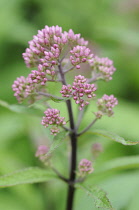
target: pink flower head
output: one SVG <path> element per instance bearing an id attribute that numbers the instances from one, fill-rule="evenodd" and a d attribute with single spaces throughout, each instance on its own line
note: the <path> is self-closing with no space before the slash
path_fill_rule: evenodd
<path id="1" fill-rule="evenodd" d="M 45 85 L 47 80 L 46 75 L 45 73 L 40 71 L 34 70 L 32 70 L 30 74 L 28 76 L 28 82 L 31 84 L 39 84 L 43 86 Z"/>
<path id="2" fill-rule="evenodd" d="M 98 99 L 97 104 L 98 110 L 100 110 L 96 113 L 95 113 L 97 117 L 97 118 L 101 118 L 101 116 L 105 114 L 109 116 L 109 117 L 113 115 L 114 114 L 113 109 L 118 103 L 118 101 L 114 96 L 114 95 L 107 96 L 109 95 L 107 95 L 105 93 L 101 99 Z"/>
<path id="3" fill-rule="evenodd" d="M 17 99 L 20 104 L 23 100 L 23 99 L 28 98 L 26 97 L 30 94 L 31 90 L 28 89 L 28 82 L 27 78 L 26 78 L 23 76 L 19 77 L 14 81 L 14 82 L 12 86 L 13 91 L 15 92 L 14 95 Z"/>
<path id="4" fill-rule="evenodd" d="M 44 145 L 40 145 L 37 150 L 35 156 L 39 158 L 39 159 L 43 161 L 47 159 L 48 157 L 46 155 L 49 151 L 50 148 Z"/>
<path id="5" fill-rule="evenodd" d="M 42 120 L 42 125 L 46 126 L 45 127 L 51 126 L 53 127 L 49 130 L 51 130 L 51 134 L 55 135 L 59 132 L 60 128 L 59 130 L 58 126 L 61 126 L 66 124 L 65 120 L 64 122 L 65 118 L 64 117 L 60 117 L 60 111 L 56 109 L 52 109 L 48 108 L 44 113 L 45 114 L 45 118 L 44 116 Z"/>
<path id="6" fill-rule="evenodd" d="M 63 97 L 65 97 L 70 98 L 68 97 L 72 96 L 72 87 L 69 83 L 68 85 L 63 85 L 61 90 L 60 93 L 61 93 Z"/>
<path id="7" fill-rule="evenodd" d="M 108 57 L 104 58 L 99 58 L 98 56 L 94 56 L 92 59 L 88 60 L 88 61 L 90 65 L 93 69 L 93 75 L 96 74 L 98 75 L 98 78 L 103 79 L 106 81 L 108 81 L 112 79 L 112 76 L 113 74 L 116 70 L 114 66 L 113 65 L 113 61 L 107 58 Z"/>
<path id="8" fill-rule="evenodd" d="M 94 158 L 98 157 L 100 153 L 104 152 L 103 151 L 103 148 L 101 143 L 94 143 L 92 146 L 92 151 Z"/>
<path id="9" fill-rule="evenodd" d="M 90 53 L 91 51 L 90 49 L 85 46 L 80 46 L 78 45 L 74 47 L 70 52 L 72 55 L 70 56 L 70 60 L 72 64 L 72 65 L 76 67 L 76 69 L 80 69 L 80 65 L 78 65 L 87 61 L 87 60 L 92 58 L 93 56 L 94 55 Z"/>
<path id="10" fill-rule="evenodd" d="M 89 104 L 88 100 L 91 98 L 93 98 L 97 95 L 93 92 L 95 92 L 97 88 L 96 87 L 94 84 L 89 84 L 88 85 L 87 80 L 84 76 L 78 75 L 77 77 L 76 75 L 72 86 L 70 85 L 64 85 L 62 86 L 62 90 L 59 92 L 61 93 L 63 97 L 67 97 L 67 98 L 72 96 L 75 101 L 76 104 L 79 104 L 79 109 L 82 110 L 84 106 Z"/>
<path id="11" fill-rule="evenodd" d="M 94 169 L 92 166 L 92 162 L 86 159 L 82 159 L 79 164 L 78 168 L 79 168 L 80 175 L 82 176 L 86 176 L 86 175 L 91 173 L 95 170 Z"/>
<path id="12" fill-rule="evenodd" d="M 73 30 L 71 28 L 68 32 L 64 32 L 64 33 L 67 38 L 68 42 L 70 42 L 71 46 L 74 42 L 75 45 L 79 45 L 84 46 L 88 45 L 88 41 L 86 41 L 82 38 L 80 38 L 81 34 L 74 34 Z"/>
<path id="13" fill-rule="evenodd" d="M 49 26 L 45 26 L 45 28 L 41 30 L 38 30 L 38 34 L 34 36 L 33 35 L 33 40 L 29 41 L 29 48 L 26 49 L 25 53 L 23 53 L 23 57 L 27 67 L 35 67 L 39 65 L 49 61 L 52 65 L 55 65 L 59 63 L 57 62 L 65 45 L 66 44 L 71 46 L 80 45 L 86 45 L 89 43 L 82 38 L 80 38 L 80 34 L 73 34 L 75 33 L 71 30 L 68 31 L 70 32 L 62 32 L 62 28 L 58 26 L 54 26 L 50 27 Z"/>

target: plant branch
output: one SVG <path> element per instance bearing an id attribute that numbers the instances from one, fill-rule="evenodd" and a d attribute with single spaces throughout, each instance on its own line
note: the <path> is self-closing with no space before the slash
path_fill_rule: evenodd
<path id="1" fill-rule="evenodd" d="M 72 67 L 65 71 L 64 70 L 64 74 L 70 71 L 76 67 L 74 66 L 72 66 Z"/>
<path id="2" fill-rule="evenodd" d="M 67 183 L 68 183 L 68 179 L 63 176 L 59 173 L 60 172 L 56 170 L 58 169 L 55 169 L 52 165 L 51 168 L 57 175 L 60 179 Z"/>
<path id="3" fill-rule="evenodd" d="M 84 108 L 80 111 L 79 112 L 78 117 L 76 125 L 76 129 L 77 131 L 79 127 L 84 113 Z"/>
<path id="4" fill-rule="evenodd" d="M 97 120 L 97 118 L 95 118 L 86 128 L 76 135 L 79 136 L 80 136 L 91 128 Z"/>

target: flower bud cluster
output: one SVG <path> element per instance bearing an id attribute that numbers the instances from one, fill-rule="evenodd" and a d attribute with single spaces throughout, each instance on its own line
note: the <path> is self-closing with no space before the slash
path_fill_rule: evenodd
<path id="1" fill-rule="evenodd" d="M 72 43 L 76 45 L 80 45 L 84 46 L 88 45 L 88 41 L 85 41 L 84 38 L 80 38 L 81 34 L 74 34 L 73 30 L 71 28 L 68 32 L 64 32 L 65 36 L 66 36 L 68 41 L 71 46 L 72 44 Z"/>
<path id="2" fill-rule="evenodd" d="M 104 58 L 99 58 L 98 56 L 94 56 L 92 59 L 88 60 L 88 61 L 90 65 L 93 69 L 93 75 L 96 74 L 98 75 L 98 78 L 103 79 L 106 81 L 108 81 L 112 79 L 112 77 L 113 73 L 117 70 L 116 69 L 113 65 L 113 61 L 107 58 L 108 57 Z"/>
<path id="3" fill-rule="evenodd" d="M 70 29 L 67 33 L 66 31 L 62 32 L 62 28 L 58 26 L 53 26 L 51 27 L 45 26 L 45 28 L 41 30 L 38 30 L 38 34 L 34 36 L 32 40 L 28 42 L 29 46 L 23 54 L 23 57 L 27 67 L 37 67 L 37 70 L 32 70 L 30 74 L 29 74 L 27 78 L 21 77 L 19 80 L 19 78 L 14 82 L 13 86 L 13 90 L 15 93 L 14 95 L 16 96 L 18 101 L 21 102 L 27 97 L 34 91 L 34 94 L 36 89 L 37 89 L 37 93 L 38 91 L 43 88 L 40 86 L 44 86 L 48 80 L 51 81 L 56 81 L 57 77 L 59 80 L 59 74 L 58 70 L 61 61 L 61 66 L 64 65 L 64 60 L 65 46 L 66 44 L 68 47 L 70 52 L 74 54 L 78 54 L 78 55 L 80 62 L 75 61 L 78 64 L 82 62 L 85 62 L 86 60 L 85 56 L 89 56 L 90 52 L 90 50 L 84 46 L 88 44 L 88 42 L 83 39 L 80 34 L 74 34 L 74 32 Z M 68 58 L 68 62 L 70 63 L 70 58 Z M 73 47 L 77 45 L 76 49 Z M 76 67 L 77 65 L 73 62 Z M 80 51 L 78 52 L 75 51 Z"/>
<path id="4" fill-rule="evenodd" d="M 28 80 L 28 78 L 26 78 L 23 76 L 19 77 L 14 81 L 14 82 L 12 86 L 13 91 L 15 92 L 14 95 L 17 99 L 20 104 L 23 100 L 24 99 L 28 97 L 28 94 L 29 96 L 32 92 L 33 94 L 33 88 L 30 87 Z"/>
<path id="5" fill-rule="evenodd" d="M 44 145 L 40 145 L 37 150 L 35 156 L 39 158 L 40 160 L 44 162 L 45 161 L 47 160 L 49 156 L 47 156 L 47 152 L 48 153 L 50 148 Z"/>
<path id="6" fill-rule="evenodd" d="M 45 73 L 40 71 L 34 70 L 32 70 L 30 74 L 28 76 L 28 82 L 31 84 L 35 83 L 33 84 L 39 84 L 43 86 L 45 85 L 47 80 L 46 75 Z"/>
<path id="7" fill-rule="evenodd" d="M 116 99 L 114 96 L 114 95 L 107 96 L 109 95 L 104 94 L 102 98 L 98 99 L 97 104 L 98 110 L 99 111 L 95 113 L 95 114 L 98 119 L 102 117 L 104 114 L 110 117 L 111 116 L 114 114 L 113 109 L 118 103 L 117 97 Z"/>
<path id="8" fill-rule="evenodd" d="M 58 26 L 53 26 L 51 27 L 45 26 L 45 28 L 41 30 L 38 30 L 38 34 L 32 38 L 34 39 L 30 41 L 29 42 L 29 48 L 27 48 L 25 53 L 23 53 L 23 57 L 28 68 L 29 67 L 35 67 L 39 64 L 42 64 L 44 60 L 47 61 L 51 61 L 51 63 L 56 62 L 57 58 L 58 59 L 65 44 L 68 44 L 73 45 L 71 44 L 78 45 L 86 45 L 89 43 L 82 38 L 80 38 L 80 34 L 74 34 L 74 33 L 70 28 L 69 32 L 62 32 L 62 28 Z"/>
<path id="9" fill-rule="evenodd" d="M 72 86 L 70 85 L 66 85 L 68 86 L 64 85 L 62 86 L 62 90 L 59 92 L 61 93 L 63 97 L 67 97 L 67 98 L 72 96 L 75 101 L 76 104 L 79 104 L 79 109 L 82 110 L 84 106 L 89 104 L 89 103 L 88 99 L 93 98 L 97 95 L 94 93 L 97 89 L 95 85 L 93 84 L 89 84 L 88 85 L 87 80 L 84 76 L 78 75 L 77 77 L 76 75 Z M 87 101 L 86 99 L 87 97 Z"/>
<path id="10" fill-rule="evenodd" d="M 66 124 L 65 120 L 64 122 L 65 118 L 64 117 L 60 117 L 60 111 L 56 109 L 52 109 L 48 108 L 44 113 L 45 114 L 45 118 L 44 116 L 42 120 L 42 125 L 46 127 L 51 126 L 52 126 L 50 130 L 51 132 L 51 134 L 56 135 L 60 130 L 58 126 L 61 126 Z"/>
<path id="11" fill-rule="evenodd" d="M 94 170 L 94 168 L 92 166 L 92 162 L 86 159 L 82 159 L 79 164 L 78 169 L 79 167 L 79 175 L 84 177 L 85 176 L 93 172 Z"/>
<path id="12" fill-rule="evenodd" d="M 78 64 L 85 63 L 89 58 L 90 60 L 93 56 L 94 55 L 90 53 L 91 51 L 90 49 L 85 46 L 80 46 L 78 45 L 74 47 L 70 52 L 72 55 L 71 57 L 70 55 L 70 60 L 72 64 L 72 65 L 76 67 L 76 69 L 80 69 L 80 65 Z"/>
<path id="13" fill-rule="evenodd" d="M 40 71 L 32 70 L 30 74 L 29 74 L 27 78 L 26 78 L 23 76 L 20 77 L 15 80 L 12 86 L 13 91 L 15 92 L 14 95 L 17 99 L 19 103 L 23 102 L 23 100 L 30 96 L 31 96 L 31 95 L 36 93 L 35 91 L 36 89 L 40 89 L 46 84 L 47 80 L 46 76 L 45 78 L 45 73 Z"/>
<path id="14" fill-rule="evenodd" d="M 103 148 L 102 144 L 97 142 L 98 143 L 94 143 L 92 146 L 92 153 L 94 157 L 95 158 L 96 158 L 100 155 L 99 154 L 103 152 Z"/>

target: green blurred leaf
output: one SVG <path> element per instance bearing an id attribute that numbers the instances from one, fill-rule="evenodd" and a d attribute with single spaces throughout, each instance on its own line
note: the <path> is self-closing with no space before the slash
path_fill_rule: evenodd
<path id="1" fill-rule="evenodd" d="M 134 145 L 139 144 L 139 141 L 132 141 L 126 140 L 122 137 L 121 137 L 114 133 L 104 130 L 95 130 L 91 131 L 86 132 L 92 134 L 105 137 L 113 141 L 120 143 L 124 145 Z"/>
<path id="2" fill-rule="evenodd" d="M 123 157 L 117 158 L 113 160 L 106 162 L 108 163 L 103 164 L 103 166 L 100 166 L 100 169 L 96 169 L 96 172 L 94 170 L 94 176 L 95 174 L 96 173 L 96 176 L 99 172 L 101 174 L 105 172 L 112 171 L 116 171 L 126 169 L 139 168 L 139 156 L 126 156 L 128 157 Z"/>
<path id="3" fill-rule="evenodd" d="M 66 131 L 62 131 L 56 135 L 53 140 L 53 142 L 48 153 L 47 152 L 46 156 L 49 155 L 61 145 L 65 142 L 65 137 L 67 136 L 67 132 Z"/>
<path id="4" fill-rule="evenodd" d="M 95 205 L 97 208 L 101 208 L 105 209 L 114 210 L 114 209 L 111 204 L 106 194 L 106 192 L 101 189 L 97 186 L 93 187 L 87 186 L 81 184 L 77 184 L 76 187 L 81 189 L 87 192 L 87 194 L 91 196 L 93 198 Z"/>
<path id="5" fill-rule="evenodd" d="M 21 170 L 17 171 L 13 173 L 3 176 L 0 177 L 0 188 L 8 187 L 23 184 L 32 183 L 36 183 L 48 181 L 54 178 L 56 178 L 55 174 L 49 171 L 40 168 L 34 167 L 30 167 L 32 168 L 28 168 Z"/>
<path id="6" fill-rule="evenodd" d="M 42 116 L 42 110 L 41 112 L 40 108 L 34 108 L 22 105 L 10 104 L 7 103 L 7 102 L 0 100 L 0 106 L 4 107 L 10 110 L 11 111 L 18 113 L 29 114 L 35 115 L 38 116 Z"/>

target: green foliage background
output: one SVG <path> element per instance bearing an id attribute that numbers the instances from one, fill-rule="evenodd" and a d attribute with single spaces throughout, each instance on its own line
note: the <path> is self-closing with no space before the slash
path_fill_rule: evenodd
<path id="1" fill-rule="evenodd" d="M 12 83 L 17 77 L 22 75 L 26 76 L 29 71 L 26 67 L 22 58 L 22 54 L 27 46 L 27 42 L 36 34 L 38 29 L 42 29 L 46 25 L 58 25 L 63 27 L 63 31 L 71 28 L 77 33 L 81 33 L 84 38 L 89 40 L 92 50 L 100 56 L 107 57 L 113 60 L 117 70 L 113 77 L 113 80 L 107 83 L 99 83 L 99 94 L 115 94 L 119 101 L 119 105 L 115 110 L 115 115 L 113 119 L 105 118 L 96 124 L 95 127 L 110 130 L 130 140 L 139 140 L 139 77 L 139 62 L 138 58 L 139 52 L 139 2 L 136 0 L 86 0 L 67 1 L 61 0 L 57 1 L 53 0 L 49 1 L 41 0 L 0 0 L 0 20 L 1 24 L 0 29 L 0 84 L 1 88 L 0 95 L 0 99 L 12 104 L 17 102 L 13 95 L 11 88 Z M 45 131 L 40 124 L 41 117 L 36 117 L 30 114 L 18 114 L 1 107 L 0 108 L 0 174 L 10 173 L 15 170 L 27 167 L 41 165 L 34 156 L 37 145 L 48 141 Z M 66 188 L 63 183 L 54 181 L 45 184 L 24 185 L 0 190 L 0 209 L 7 210 L 64 210 L 66 194 Z M 139 192 L 138 170 L 125 170 L 127 171 L 115 172 L 111 175 L 104 177 L 99 184 L 107 191 L 111 201 L 116 210 L 136 210 L 139 206 L 139 202 L 138 198 Z M 139 154 L 139 146 L 124 146 L 106 139 L 98 137 L 92 138 L 83 136 L 80 141 L 79 151 L 80 153 L 79 158 L 91 158 L 91 146 L 93 142 L 101 142 L 104 147 L 104 151 L 98 160 L 98 164 L 102 164 L 106 161 L 118 157 L 134 155 Z M 76 205 L 75 210 L 94 209 L 93 204 L 89 197 L 79 192 L 76 197 Z M 66 151 L 62 147 L 57 151 L 56 158 L 56 165 L 63 173 L 67 173 Z M 92 119 L 89 113 L 83 120 L 82 127 Z M 61 104 L 61 109 L 65 115 L 64 103 Z M 65 155 L 65 160 L 62 156 Z"/>

